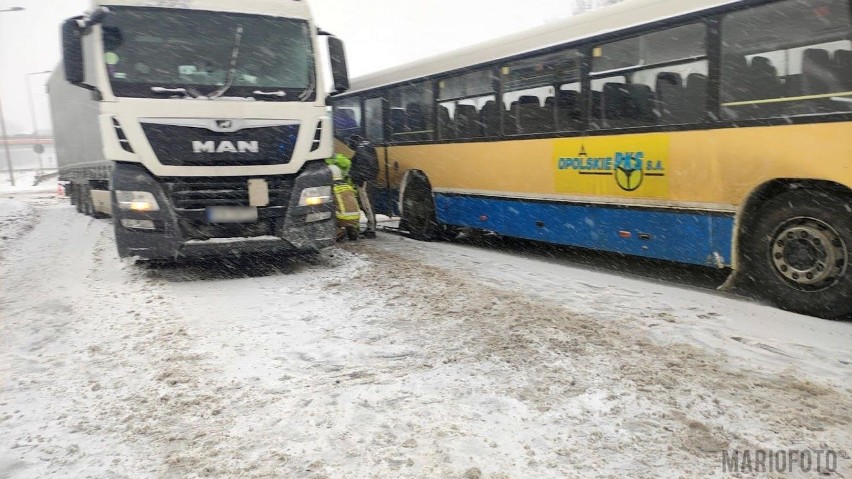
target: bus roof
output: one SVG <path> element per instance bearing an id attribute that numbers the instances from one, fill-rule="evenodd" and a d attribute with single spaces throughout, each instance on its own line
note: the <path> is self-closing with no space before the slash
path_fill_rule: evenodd
<path id="1" fill-rule="evenodd" d="M 742 0 L 628 0 L 621 3 L 515 34 L 366 75 L 353 80 L 350 92 L 356 92 L 472 66 L 545 48 L 574 42 L 606 33 L 643 25 L 727 4 L 737 3 Z"/>
<path id="2" fill-rule="evenodd" d="M 93 8 L 100 6 L 134 6 L 205 10 L 266 15 L 279 16 L 310 20 L 311 16 L 307 1 L 303 0 L 242 0 L 238 1 L 230 0 L 92 0 L 91 4 Z"/>

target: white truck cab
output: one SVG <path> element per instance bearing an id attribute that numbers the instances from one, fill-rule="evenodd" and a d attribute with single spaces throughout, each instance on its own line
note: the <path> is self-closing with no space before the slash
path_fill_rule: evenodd
<path id="1" fill-rule="evenodd" d="M 94 215 L 110 212 L 114 216 L 119 255 L 158 259 L 210 254 L 238 250 L 316 250 L 332 244 L 335 236 L 330 174 L 323 161 L 333 155 L 333 126 L 326 103 L 325 66 L 318 60 L 319 36 L 327 36 L 335 93 L 349 88 L 342 41 L 317 29 L 305 0 L 112 0 L 94 2 L 90 13 L 67 20 L 63 26 L 63 68 L 58 68 L 49 86 L 61 179 L 70 182 L 71 197 L 81 211 Z"/>

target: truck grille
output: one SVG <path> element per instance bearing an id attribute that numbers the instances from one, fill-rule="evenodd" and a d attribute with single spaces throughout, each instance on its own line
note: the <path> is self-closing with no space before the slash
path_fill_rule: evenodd
<path id="1" fill-rule="evenodd" d="M 237 166 L 280 165 L 287 164 L 291 161 L 300 129 L 299 124 L 249 128 L 233 132 L 218 132 L 200 127 L 184 126 L 142 122 L 141 126 L 153 150 L 161 164 L 171 166 Z"/>
<path id="2" fill-rule="evenodd" d="M 202 177 L 198 178 L 184 178 L 167 180 L 163 183 L 165 191 L 175 208 L 179 210 L 201 210 L 211 206 L 249 206 L 248 180 L 252 177 Z M 269 190 L 269 206 L 288 206 L 295 179 L 284 177 L 262 177 L 267 181 Z"/>

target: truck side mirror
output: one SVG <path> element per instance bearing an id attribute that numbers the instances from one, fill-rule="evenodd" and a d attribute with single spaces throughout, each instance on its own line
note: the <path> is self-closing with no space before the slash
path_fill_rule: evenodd
<path id="1" fill-rule="evenodd" d="M 62 37 L 63 61 L 65 77 L 68 82 L 75 85 L 81 85 L 85 80 L 85 75 L 83 55 L 82 36 L 83 32 L 78 23 L 78 18 L 72 18 L 65 21 L 62 26 Z"/>
<path id="2" fill-rule="evenodd" d="M 335 93 L 341 93 L 347 91 L 350 86 L 344 44 L 339 38 L 332 36 L 328 36 L 328 47 Z"/>

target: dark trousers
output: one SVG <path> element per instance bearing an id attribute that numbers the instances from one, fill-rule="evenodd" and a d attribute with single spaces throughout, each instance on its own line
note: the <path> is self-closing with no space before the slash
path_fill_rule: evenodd
<path id="1" fill-rule="evenodd" d="M 364 213 L 367 219 L 367 231 L 376 231 L 377 224 L 376 217 L 371 204 L 368 191 L 368 183 L 364 181 L 364 183 L 357 185 L 359 201 L 360 203 L 361 209 Z"/>

